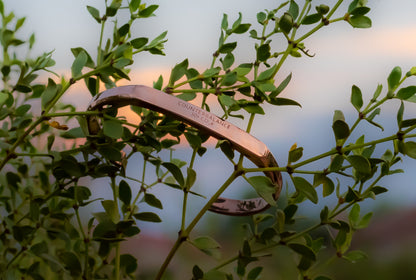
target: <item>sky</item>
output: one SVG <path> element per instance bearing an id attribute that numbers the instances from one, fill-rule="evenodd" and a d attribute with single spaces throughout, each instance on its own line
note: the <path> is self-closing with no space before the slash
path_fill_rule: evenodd
<path id="1" fill-rule="evenodd" d="M 334 145 L 331 126 L 333 110 L 342 109 L 348 122 L 353 122 L 356 114 L 349 102 L 352 84 L 360 86 L 365 98 L 369 99 L 379 83 L 386 87 L 386 78 L 393 67 L 401 66 L 404 72 L 416 65 L 416 0 L 369 0 L 370 14 L 374 26 L 370 29 L 354 29 L 344 21 L 330 25 L 305 42 L 307 48 L 316 55 L 312 58 L 289 59 L 283 68 L 281 76 L 276 81 L 282 80 L 289 73 L 293 74 L 292 82 L 281 96 L 296 99 L 303 107 L 266 107 L 267 115 L 256 118 L 252 134 L 266 143 L 279 162 L 286 162 L 287 152 L 294 143 L 304 147 L 304 156 L 312 156 L 326 151 Z M 145 36 L 154 37 L 168 29 L 168 41 L 165 50 L 166 56 L 139 55 L 132 67 L 131 84 L 151 85 L 161 73 L 167 80 L 170 69 L 177 63 L 188 57 L 191 66 L 202 70 L 209 67 L 212 52 L 216 49 L 222 15 L 227 12 L 230 23 L 238 17 L 238 12 L 242 12 L 244 22 L 255 23 L 256 12 L 273 8 L 282 1 L 270 0 L 213 0 L 208 1 L 178 0 L 174 1 L 147 1 L 148 4 L 160 4 L 156 16 L 142 21 L 133 31 L 138 37 Z M 86 11 L 86 4 L 100 8 L 104 1 L 80 0 L 3 0 L 7 9 L 14 11 L 16 15 L 28 17 L 23 32 L 36 33 L 37 45 L 32 53 L 39 54 L 45 51 L 54 50 L 54 58 L 57 63 L 54 69 L 57 73 L 67 75 L 73 60 L 70 48 L 82 46 L 94 55 L 98 39 L 99 27 Z M 413 161 L 406 160 L 403 165 L 410 172 L 389 178 L 384 183 L 392 186 L 391 193 L 381 198 L 379 204 L 394 203 L 409 206 L 416 206 L 416 189 L 413 171 L 416 165 Z M 199 165 L 204 171 L 198 179 L 213 185 L 220 184 L 222 176 L 226 176 L 227 169 L 215 162 L 218 156 L 215 152 Z M 379 119 L 387 126 L 383 135 L 380 130 L 364 126 L 355 134 L 367 132 L 369 139 L 393 134 L 398 102 L 382 109 L 384 116 Z M 236 58 L 236 63 L 241 63 L 252 56 L 253 44 L 249 41 L 243 41 L 238 48 L 240 56 Z M 88 103 L 84 88 L 76 87 L 68 94 L 67 101 L 86 97 L 84 104 Z M 416 112 L 415 106 L 409 106 L 406 113 L 410 115 Z M 333 1 L 313 1 L 313 3 L 333 3 Z M 346 5 L 342 5 L 341 10 L 346 11 Z"/>

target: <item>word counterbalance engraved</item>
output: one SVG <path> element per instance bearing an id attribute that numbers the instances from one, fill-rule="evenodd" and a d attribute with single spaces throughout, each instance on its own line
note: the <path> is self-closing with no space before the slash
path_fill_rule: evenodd
<path id="1" fill-rule="evenodd" d="M 179 100 L 177 104 L 182 109 L 184 109 L 190 112 L 193 119 L 197 121 L 206 125 L 213 126 L 214 126 L 214 122 L 215 123 L 227 129 L 231 128 L 230 127 L 230 124 L 216 116 L 198 107 L 184 101 L 180 100 Z"/>

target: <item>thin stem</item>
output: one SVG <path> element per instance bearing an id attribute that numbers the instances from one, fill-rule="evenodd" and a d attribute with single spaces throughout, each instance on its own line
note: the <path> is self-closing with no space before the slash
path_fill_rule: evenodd
<path id="1" fill-rule="evenodd" d="M 91 115 L 95 115 L 102 114 L 102 112 L 96 111 L 79 111 L 75 112 L 68 112 L 50 113 L 44 114 L 44 117 L 47 118 L 61 117 L 70 116 L 80 116 Z"/>
<path id="2" fill-rule="evenodd" d="M 53 159 L 54 158 L 53 155 L 44 153 L 15 153 L 16 156 L 29 157 L 49 157 Z"/>
<path id="3" fill-rule="evenodd" d="M 88 248 L 89 240 L 88 242 L 87 237 L 83 228 L 83 227 L 79 212 L 79 206 L 76 199 L 77 199 L 78 195 L 77 196 L 78 191 L 78 187 L 76 181 L 74 187 L 75 192 L 74 197 L 75 197 L 74 202 L 74 206 L 73 206 L 75 213 L 75 214 L 79 229 L 83 238 L 84 246 L 85 246 L 84 269 L 84 277 L 86 280 L 89 269 L 88 268 L 88 258 L 89 260 Z"/>
<path id="4" fill-rule="evenodd" d="M 115 273 L 115 279 L 118 280 L 120 279 L 120 243 L 118 240 L 115 245 L 114 267 Z M 111 178 L 111 186 L 113 193 L 113 198 L 115 206 L 116 211 L 118 211 L 118 193 L 115 178 L 113 175 Z M 117 237 L 121 237 L 119 233 Z"/>
<path id="5" fill-rule="evenodd" d="M 7 264 L 6 267 L 6 269 L 10 267 L 10 265 L 12 265 L 22 254 L 25 251 L 22 247 L 21 250 L 16 254 L 14 256 Z"/>
<path id="6" fill-rule="evenodd" d="M 190 233 L 196 225 L 208 210 L 211 206 L 232 182 L 237 178 L 239 172 L 234 171 L 230 176 L 224 183 L 210 199 L 204 206 L 191 222 L 185 230 L 179 232 L 179 236 L 162 265 L 155 279 L 158 280 L 162 277 L 173 257 L 176 253 L 182 243 L 187 240 Z"/>
<path id="7" fill-rule="evenodd" d="M 295 43 L 298 43 L 304 40 L 316 32 L 325 25 L 323 22 L 320 22 L 320 23 L 308 32 L 296 40 Z M 326 18 L 329 20 L 329 19 L 335 12 L 341 4 L 342 4 L 343 0 L 338 0 L 338 1 L 334 6 L 328 13 Z"/>
<path id="8" fill-rule="evenodd" d="M 138 199 L 145 188 L 145 177 L 147 164 L 147 160 L 145 159 L 144 158 L 143 165 L 142 174 L 141 185 L 140 189 L 134 199 L 130 206 L 131 209 L 129 214 L 127 217 L 127 219 L 130 219 L 133 214 L 134 209 Z"/>

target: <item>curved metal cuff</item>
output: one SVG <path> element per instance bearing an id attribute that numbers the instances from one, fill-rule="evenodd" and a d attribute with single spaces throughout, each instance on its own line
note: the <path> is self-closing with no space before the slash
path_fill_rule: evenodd
<path id="1" fill-rule="evenodd" d="M 226 139 L 232 144 L 233 148 L 241 153 L 259 167 L 273 167 L 278 165 L 275 159 L 265 144 L 260 141 L 251 135 L 232 124 L 201 108 L 161 91 L 146 86 L 138 85 L 132 85 L 130 86 L 123 86 L 107 90 L 94 97 L 89 105 L 88 110 L 101 110 L 104 105 L 111 105 L 117 107 L 132 105 L 143 107 L 159 112 L 170 115 L 218 139 Z M 222 214 L 238 216 L 252 215 L 266 210 L 270 205 L 262 198 L 257 198 L 242 200 L 229 199 L 219 197 L 216 202 L 212 204 L 210 211 Z M 274 199 L 278 199 L 282 186 L 282 178 L 280 172 L 275 172 L 269 171 L 263 173 L 270 178 L 275 187 Z M 90 134 L 98 134 L 100 127 L 98 120 L 95 116 L 88 116 L 88 125 Z"/>

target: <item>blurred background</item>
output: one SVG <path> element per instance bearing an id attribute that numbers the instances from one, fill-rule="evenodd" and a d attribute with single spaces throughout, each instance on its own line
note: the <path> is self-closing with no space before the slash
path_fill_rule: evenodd
<path id="1" fill-rule="evenodd" d="M 252 134 L 268 145 L 278 161 L 285 165 L 289 148 L 295 143 L 304 148 L 304 157 L 313 156 L 326 151 L 334 145 L 331 125 L 334 110 L 343 110 L 347 121 L 355 121 L 356 113 L 349 100 L 352 84 L 360 87 L 366 100 L 370 99 L 378 84 L 386 85 L 386 78 L 394 66 L 401 66 L 404 73 L 416 64 L 416 0 L 371 0 L 368 5 L 372 9 L 369 15 L 373 23 L 372 29 L 354 29 L 344 21 L 332 24 L 304 42 L 314 57 L 289 58 L 276 81 L 280 82 L 292 71 L 292 80 L 282 96 L 298 101 L 303 107 L 266 107 L 266 115 L 256 118 Z M 209 66 L 217 45 L 222 15 L 227 13 L 232 23 L 242 11 L 243 21 L 251 23 L 256 27 L 256 15 L 259 11 L 276 8 L 281 1 L 271 0 L 215 0 L 207 1 L 178 0 L 174 1 L 147 1 L 146 3 L 160 5 L 155 17 L 143 20 L 134 29 L 134 36 L 153 38 L 168 29 L 168 40 L 165 50 L 166 56 L 154 56 L 143 54 L 137 55 L 130 76 L 132 82 L 122 84 L 142 84 L 151 86 L 161 73 L 167 80 L 172 67 L 188 57 L 190 66 L 202 70 Z M 377 200 L 362 204 L 362 212 L 375 211 L 370 227 L 357 234 L 354 245 L 365 250 L 371 258 L 353 266 L 345 262 L 338 261 L 328 266 L 337 279 L 416 279 L 416 208 L 415 161 L 405 158 L 399 167 L 404 169 L 405 173 L 391 176 L 383 180 L 380 185 L 389 189 L 388 193 L 380 195 Z M 55 72 L 69 78 L 73 58 L 69 49 L 82 46 L 95 57 L 100 27 L 90 16 L 85 6 L 89 5 L 103 9 L 104 1 L 82 0 L 4 0 L 6 7 L 17 15 L 27 17 L 24 32 L 36 34 L 36 44 L 32 55 L 54 50 Z M 138 257 L 142 271 L 152 271 L 167 253 L 179 229 L 180 219 L 179 210 L 182 194 L 161 185 L 154 190 L 164 205 L 164 209 L 157 212 L 164 222 L 160 224 L 145 224 L 139 225 L 142 230 L 137 246 L 127 245 L 126 250 L 132 250 Z M 232 169 L 221 153 L 210 147 L 210 153 L 197 162 L 198 180 L 195 190 L 207 196 L 213 193 Z M 248 218 L 231 219 L 213 214 L 208 214 L 198 227 L 197 231 L 206 235 L 213 234 L 227 250 L 236 234 L 228 232 L 231 224 L 239 225 Z M 377 120 L 384 126 L 384 130 L 362 125 L 352 136 L 357 138 L 365 131 L 368 140 L 391 135 L 396 132 L 396 114 L 399 102 L 393 102 L 384 108 Z M 276 250 L 276 257 L 264 259 L 270 264 L 268 273 L 282 279 L 293 279 L 286 251 Z M 79 83 L 73 87 L 66 97 L 66 101 L 77 104 L 81 109 L 85 109 L 90 97 L 83 84 Z M 253 40 L 239 40 L 235 64 L 253 61 L 254 53 Z M 106 181 L 96 180 L 90 183 L 95 196 L 100 197 L 110 196 Z M 319 217 L 320 207 L 305 203 L 300 213 L 305 216 L 305 221 Z M 185 246 L 180 256 L 174 260 L 173 266 L 181 271 L 181 263 L 189 257 L 195 260 L 195 251 Z M 239 186 L 244 182 L 237 182 L 226 192 L 228 196 L 241 197 L 250 188 Z M 204 202 L 201 198 L 191 199 L 189 220 Z M 186 147 L 179 147 L 175 156 L 186 160 L 191 157 Z M 140 158 L 137 165 L 128 167 L 131 177 L 139 177 Z M 406 116 L 414 115 L 416 108 L 411 103 L 406 108 Z M 344 15 L 349 1 L 341 6 L 339 15 Z M 332 1 L 313 1 L 314 6 L 325 2 L 331 5 Z M 380 153 L 391 146 L 385 145 L 380 148 Z M 324 198 L 319 205 L 328 203 Z M 145 272 L 140 279 L 146 279 Z"/>

